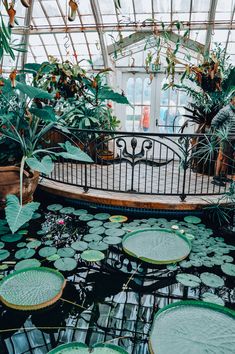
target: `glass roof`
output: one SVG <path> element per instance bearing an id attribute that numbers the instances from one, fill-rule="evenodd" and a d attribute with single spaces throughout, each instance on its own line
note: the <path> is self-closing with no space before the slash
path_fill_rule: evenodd
<path id="1" fill-rule="evenodd" d="M 32 0 L 32 5 L 27 11 L 22 5 L 20 1 L 16 1 L 16 14 L 19 25 L 13 29 L 14 37 L 23 42 L 28 40 L 27 62 L 36 62 L 40 63 L 47 60 L 51 55 L 61 60 L 79 61 L 85 67 L 90 67 L 91 63 L 94 68 L 99 68 L 105 66 L 112 61 L 113 56 L 111 48 L 113 42 L 119 38 L 125 39 L 135 32 L 146 33 L 146 36 L 151 36 L 153 29 L 153 23 L 158 28 L 163 21 L 166 27 L 171 26 L 174 21 L 180 21 L 184 22 L 184 28 L 189 29 L 189 38 L 207 47 L 209 42 L 212 49 L 215 43 L 221 43 L 229 55 L 233 64 L 235 64 L 235 18 L 234 14 L 235 0 L 120 0 L 121 8 L 115 7 L 115 0 L 77 0 L 78 8 L 74 22 L 68 22 L 69 0 Z M 114 65 L 119 66 L 134 66 L 144 66 L 145 54 L 143 50 L 147 39 L 141 39 L 129 44 L 117 59 Z M 5 58 L 5 66 L 10 66 L 14 64 L 11 59 Z M 196 60 L 198 55 L 195 51 L 192 55 Z M 20 66 L 20 58 L 17 62 Z"/>

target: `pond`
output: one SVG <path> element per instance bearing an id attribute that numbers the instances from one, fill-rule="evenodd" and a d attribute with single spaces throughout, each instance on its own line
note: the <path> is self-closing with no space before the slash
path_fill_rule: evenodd
<path id="1" fill-rule="evenodd" d="M 133 354 L 149 354 L 148 339 L 154 315 L 161 308 L 176 301 L 189 299 L 207 301 L 235 309 L 235 278 L 230 266 L 233 262 L 235 254 L 234 240 L 225 239 L 208 227 L 196 217 L 174 219 L 166 218 L 126 215 L 118 217 L 110 213 L 102 212 L 93 209 L 77 208 L 59 204 L 45 205 L 29 224 L 24 226 L 17 234 L 8 236 L 9 232 L 4 221 L 0 221 L 0 278 L 6 275 L 12 270 L 38 265 L 60 270 L 67 280 L 62 296 L 54 305 L 37 311 L 22 311 L 10 309 L 0 304 L 0 316 L 1 354 L 43 354 L 60 344 L 73 341 L 83 342 L 90 346 L 99 342 L 116 344 Z M 162 265 L 143 262 L 123 251 L 122 246 L 123 239 L 131 232 L 141 229 L 155 230 L 164 228 L 183 235 L 193 235 L 191 252 L 186 259 L 174 264 Z"/>

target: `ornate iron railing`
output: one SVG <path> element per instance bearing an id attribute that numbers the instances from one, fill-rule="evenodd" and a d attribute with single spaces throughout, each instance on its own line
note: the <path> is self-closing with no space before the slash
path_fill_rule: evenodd
<path id="1" fill-rule="evenodd" d="M 225 182 L 223 186 L 218 186 L 212 183 L 218 151 L 216 147 L 213 154 L 205 148 L 210 143 L 211 135 L 195 134 L 136 133 L 103 131 L 79 130 L 73 129 L 69 136 L 54 130 L 48 139 L 52 147 L 55 141 L 63 141 L 70 139 L 93 158 L 94 163 L 87 164 L 61 158 L 57 162 L 54 170 L 47 178 L 57 181 L 82 187 L 86 193 L 90 189 L 96 189 L 115 192 L 157 195 L 166 195 L 179 196 L 183 202 L 187 196 L 217 195 L 225 193 L 230 184 Z M 227 170 L 229 178 L 233 180 L 235 173 L 235 164 L 233 156 L 228 156 L 228 163 Z"/>

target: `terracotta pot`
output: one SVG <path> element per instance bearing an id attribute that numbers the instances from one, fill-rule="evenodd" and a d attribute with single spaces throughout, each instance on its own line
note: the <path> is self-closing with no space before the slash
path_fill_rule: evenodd
<path id="1" fill-rule="evenodd" d="M 19 197 L 20 193 L 20 168 L 15 166 L 5 166 L 0 168 L 0 210 L 5 207 L 5 199 L 8 194 L 13 194 Z M 28 172 L 24 171 L 23 186 L 23 202 L 24 204 L 33 200 L 33 194 L 38 184 L 39 176 L 39 172 L 34 172 L 31 176 Z"/>

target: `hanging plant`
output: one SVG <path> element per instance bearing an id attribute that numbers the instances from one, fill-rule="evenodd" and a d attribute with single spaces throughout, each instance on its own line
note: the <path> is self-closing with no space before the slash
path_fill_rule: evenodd
<path id="1" fill-rule="evenodd" d="M 72 0 L 70 0 L 69 3 L 69 7 L 68 20 L 72 22 L 75 20 L 77 11 L 78 9 L 78 5 L 76 1 Z"/>

